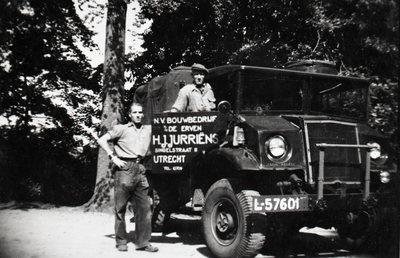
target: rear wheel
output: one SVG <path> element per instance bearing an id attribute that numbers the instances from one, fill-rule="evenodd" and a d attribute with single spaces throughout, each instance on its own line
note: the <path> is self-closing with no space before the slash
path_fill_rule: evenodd
<path id="1" fill-rule="evenodd" d="M 354 223 L 349 223 L 339 226 L 337 229 L 339 235 L 349 249 L 353 251 L 371 252 L 380 251 L 386 252 L 387 251 L 391 251 L 390 249 L 397 244 L 398 220 L 398 214 L 396 209 L 390 208 L 373 208 L 359 213 L 353 216 L 356 218 Z M 348 221 L 352 221 L 351 212 L 348 216 Z"/>
<path id="2" fill-rule="evenodd" d="M 240 191 L 236 194 L 233 190 L 228 180 L 224 179 L 217 182 L 211 187 L 206 196 L 206 200 L 203 209 L 203 232 L 208 247 L 215 257 L 253 257 L 258 254 L 259 250 L 263 247 L 265 240 L 265 230 L 266 226 L 265 219 L 265 215 L 251 212 L 251 196 L 260 195 L 256 191 Z"/>
<path id="3" fill-rule="evenodd" d="M 168 205 L 168 203 L 166 199 L 161 200 L 159 195 L 158 194 L 154 189 L 152 199 L 153 199 L 152 212 L 152 217 L 151 221 L 152 225 L 152 231 L 155 232 L 164 232 L 168 230 L 170 220 L 171 208 L 172 205 Z"/>
<path id="4" fill-rule="evenodd" d="M 381 220 L 379 213 L 377 209 L 371 209 L 355 213 L 348 213 L 346 219 L 347 223 L 339 226 L 337 229 L 338 234 L 348 248 L 353 251 L 358 251 L 366 249 L 375 249 L 375 242 L 371 241 L 371 237 L 376 233 Z"/>
<path id="5" fill-rule="evenodd" d="M 352 227 L 345 225 L 347 226 L 341 226 L 337 228 L 337 231 L 340 237 L 345 244 L 350 250 L 357 251 L 364 243 L 367 237 L 367 233 L 366 230 L 364 230 L 360 231 L 359 228 Z"/>
<path id="6" fill-rule="evenodd" d="M 169 215 L 171 214 L 166 214 L 164 210 L 159 206 L 154 209 L 154 210 L 152 218 L 152 231 L 155 232 L 161 232 L 165 231 L 169 221 Z"/>

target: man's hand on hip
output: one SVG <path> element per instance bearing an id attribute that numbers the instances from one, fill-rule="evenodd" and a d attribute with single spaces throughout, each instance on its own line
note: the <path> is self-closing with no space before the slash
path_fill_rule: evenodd
<path id="1" fill-rule="evenodd" d="M 112 159 L 112 162 L 117 166 L 120 168 L 124 166 L 125 166 L 126 163 L 127 162 L 120 159 L 116 156 L 115 155 Z"/>

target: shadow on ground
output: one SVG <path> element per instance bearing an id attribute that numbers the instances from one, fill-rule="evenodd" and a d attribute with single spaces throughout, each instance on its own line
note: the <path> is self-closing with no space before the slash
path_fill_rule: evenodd
<path id="1" fill-rule="evenodd" d="M 46 204 L 34 202 L 20 202 L 12 201 L 10 202 L 4 203 L 0 203 L 0 210 L 10 209 L 13 210 L 17 210 L 17 209 L 26 211 L 30 209 L 47 209 L 56 208 L 58 207 L 52 204 Z"/>

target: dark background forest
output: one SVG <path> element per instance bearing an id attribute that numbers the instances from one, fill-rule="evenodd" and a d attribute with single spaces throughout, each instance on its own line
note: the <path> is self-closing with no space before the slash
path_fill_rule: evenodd
<path id="1" fill-rule="evenodd" d="M 142 34 L 144 53 L 126 53 L 124 67 L 131 76 L 125 80 L 135 80 L 135 85 L 123 94 L 125 103 L 131 103 L 135 89 L 152 78 L 166 73 L 176 66 L 201 63 L 210 68 L 215 66 L 227 64 L 241 64 L 282 68 L 286 62 L 307 59 L 334 61 L 342 75 L 369 78 L 371 94 L 369 124 L 389 137 L 398 159 L 398 140 L 399 0 L 307 0 L 301 1 L 279 0 L 212 0 L 208 1 L 160 0 L 137 0 L 141 8 L 134 24 L 126 24 L 131 32 L 149 20 L 152 25 Z M 103 97 L 103 66 L 92 67 L 81 48 L 93 48 L 104 42 L 92 42 L 94 34 L 77 14 L 77 9 L 86 4 L 97 5 L 95 0 L 0 0 L 0 122 L 0 201 L 34 201 L 73 206 L 82 205 L 91 198 L 95 185 L 98 147 L 96 141 L 99 131 Z M 114 4 L 129 1 L 113 0 Z M 93 15 L 101 15 L 101 13 L 87 13 Z M 104 13 L 109 6 L 104 6 Z"/>

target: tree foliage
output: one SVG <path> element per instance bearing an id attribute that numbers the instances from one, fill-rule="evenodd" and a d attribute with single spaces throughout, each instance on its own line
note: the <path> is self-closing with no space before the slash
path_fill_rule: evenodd
<path id="1" fill-rule="evenodd" d="M 197 60 L 210 67 L 230 63 L 282 67 L 287 61 L 301 59 L 314 59 L 335 61 L 346 67 L 358 69 L 362 67 L 372 74 L 388 75 L 393 76 L 398 66 L 398 1 L 355 1 L 351 0 L 329 1 L 298 1 L 276 0 L 271 1 L 253 0 L 241 0 L 185 1 L 153 1 L 139 1 L 142 5 L 140 18 L 153 20 L 151 26 L 143 35 L 145 52 L 132 63 L 137 67 L 141 67 L 146 73 L 159 74 L 167 71 L 171 68 L 183 64 L 190 64 Z"/>
<path id="2" fill-rule="evenodd" d="M 93 175 L 93 140 L 99 109 L 99 82 L 98 73 L 91 68 L 79 46 L 91 47 L 95 46 L 91 39 L 93 33 L 86 28 L 76 13 L 73 0 L 52 1 L 48 0 L 17 0 L 9 1 L 1 0 L 1 21 L 0 56 L 1 60 L 0 73 L 0 115 L 5 122 L 1 127 L 1 138 L 0 190 L 4 199 L 29 199 L 74 205 L 84 202 L 92 188 L 87 186 Z"/>

